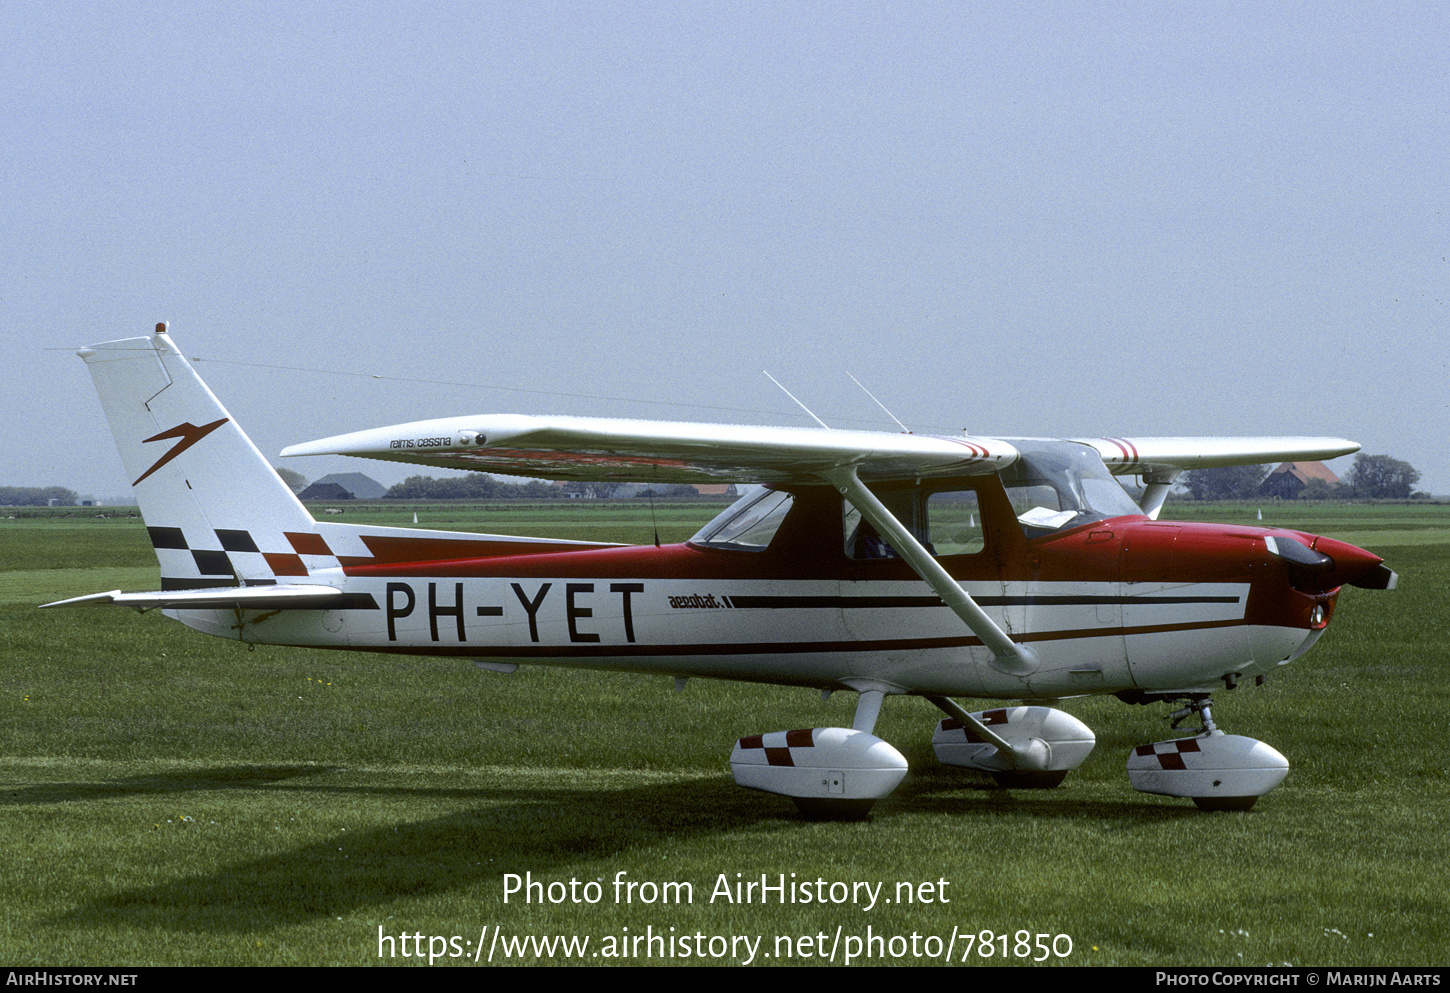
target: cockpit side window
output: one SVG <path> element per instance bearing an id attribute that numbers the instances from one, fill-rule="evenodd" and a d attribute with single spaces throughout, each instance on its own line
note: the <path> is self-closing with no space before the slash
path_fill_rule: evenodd
<path id="1" fill-rule="evenodd" d="M 860 513 L 850 502 L 842 499 L 844 549 L 848 558 L 864 560 L 898 558 L 897 553 L 871 523 L 863 518 Z M 918 495 L 912 489 L 898 488 L 872 490 L 895 518 L 920 539 L 924 536 L 918 525 Z"/>

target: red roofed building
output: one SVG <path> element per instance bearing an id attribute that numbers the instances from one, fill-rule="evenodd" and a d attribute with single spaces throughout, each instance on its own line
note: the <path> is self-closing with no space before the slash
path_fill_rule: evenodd
<path id="1" fill-rule="evenodd" d="M 1319 480 L 1331 487 L 1341 486 L 1341 480 L 1321 462 L 1287 462 L 1280 465 L 1269 474 L 1260 485 L 1259 489 L 1263 494 L 1284 499 L 1297 499 L 1301 491 L 1313 480 Z"/>

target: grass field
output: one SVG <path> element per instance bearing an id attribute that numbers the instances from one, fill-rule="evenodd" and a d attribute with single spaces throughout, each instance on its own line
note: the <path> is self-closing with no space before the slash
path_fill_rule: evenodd
<path id="1" fill-rule="evenodd" d="M 5 871 L 0 881 L 0 959 L 11 964 L 418 964 L 437 952 L 436 965 L 470 962 L 480 940 L 502 962 L 497 938 L 571 936 L 590 941 L 584 953 L 517 945 L 513 962 L 818 962 L 834 943 L 874 962 L 930 963 L 946 951 L 975 965 L 1046 959 L 1068 965 L 1424 965 L 1445 963 L 1450 877 L 1443 837 L 1450 801 L 1443 746 L 1450 728 L 1444 593 L 1450 585 L 1450 507 L 1281 504 L 1263 508 L 1264 523 L 1341 536 L 1383 554 L 1402 579 L 1392 593 L 1346 589 L 1329 632 L 1316 649 L 1263 686 L 1218 695 L 1215 716 L 1227 731 L 1264 738 L 1291 759 L 1289 779 L 1247 814 L 1201 814 L 1188 802 L 1135 794 L 1122 767 L 1133 744 L 1167 736 L 1164 709 L 1086 698 L 1065 705 L 1098 733 L 1098 749 L 1057 791 L 1008 791 L 933 762 L 928 738 L 938 713 L 922 700 L 890 699 L 876 728 L 912 761 L 913 774 L 865 823 L 804 822 L 787 800 L 734 787 L 726 759 L 738 735 L 851 721 L 854 696 L 693 680 L 681 694 L 664 678 L 527 667 L 508 677 L 443 660 L 240 646 L 199 636 L 157 615 L 98 608 L 37 612 L 38 602 L 118 587 L 154 588 L 156 564 L 139 517 L 0 519 L 0 823 Z M 717 511 L 706 505 L 573 505 L 524 508 L 417 507 L 421 526 L 640 542 L 681 540 Z M 726 902 L 716 885 L 782 877 L 787 881 L 880 885 L 876 903 L 801 903 Z M 1257 522 L 1255 506 L 1171 504 L 1164 516 Z M 340 520 L 409 524 L 415 509 L 357 507 Z M 504 891 L 512 873 L 543 883 L 531 901 Z M 615 879 L 647 885 L 615 894 Z"/>

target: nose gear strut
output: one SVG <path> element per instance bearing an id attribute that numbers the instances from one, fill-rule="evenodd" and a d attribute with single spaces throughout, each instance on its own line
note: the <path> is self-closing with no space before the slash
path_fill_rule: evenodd
<path id="1" fill-rule="evenodd" d="M 1210 734 L 1219 731 L 1211 716 L 1212 698 L 1206 695 L 1189 698 L 1186 706 L 1170 714 L 1167 718 L 1172 729 L 1176 730 L 1182 722 L 1195 715 L 1200 717 L 1202 724 L 1199 734 Z"/>

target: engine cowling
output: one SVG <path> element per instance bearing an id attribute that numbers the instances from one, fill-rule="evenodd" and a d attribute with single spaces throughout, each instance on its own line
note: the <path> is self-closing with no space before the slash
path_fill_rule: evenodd
<path id="1" fill-rule="evenodd" d="M 802 811 L 812 815 L 857 817 L 866 815 L 875 801 L 890 794 L 907 774 L 907 760 L 891 744 L 864 731 L 841 728 L 815 728 L 753 735 L 737 740 L 730 761 L 736 784 L 793 798 Z"/>
<path id="2" fill-rule="evenodd" d="M 1128 755 L 1127 769 L 1131 785 L 1140 792 L 1190 798 L 1201 808 L 1209 810 L 1248 810 L 1259 797 L 1277 787 L 1287 775 L 1289 764 L 1284 756 L 1266 743 L 1246 736 L 1230 735 L 1216 730 L 1203 735 L 1156 742 L 1139 746 Z"/>

